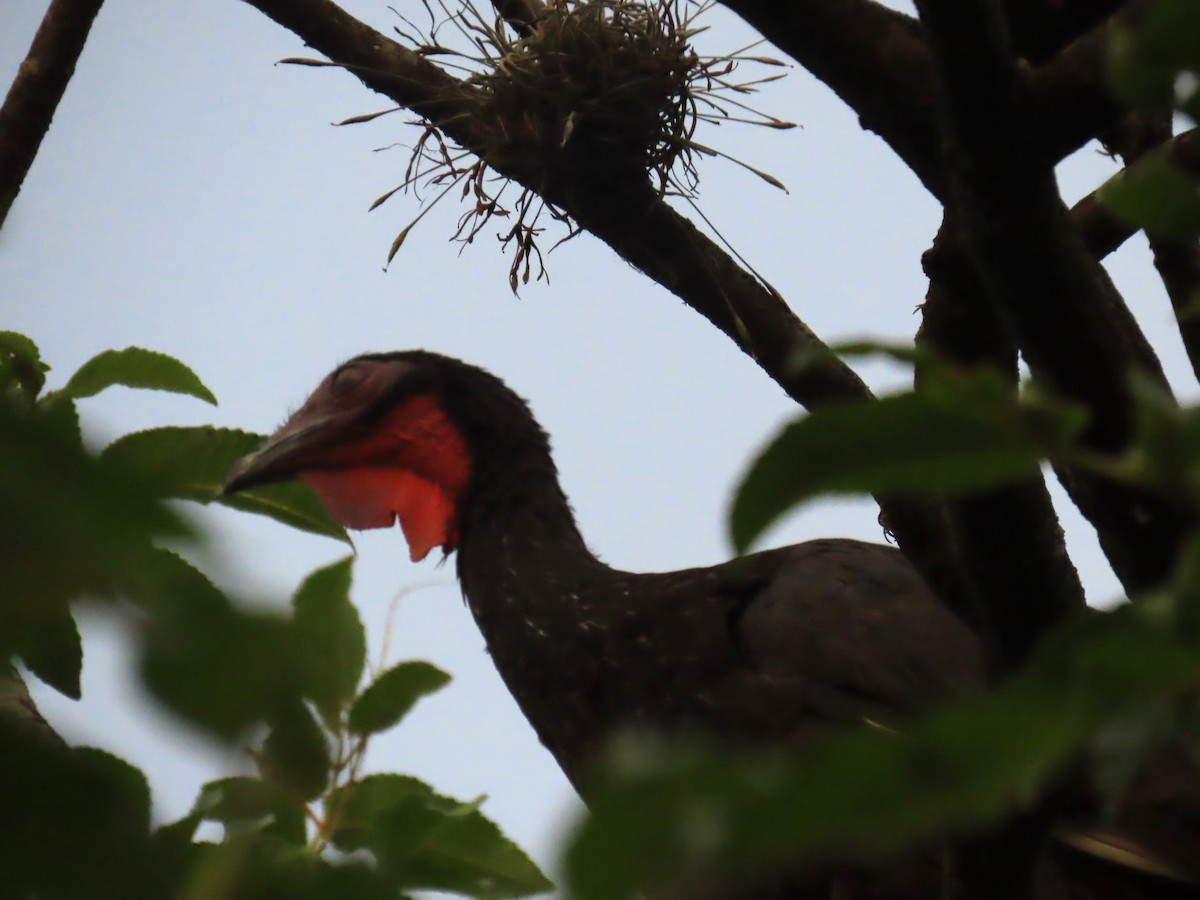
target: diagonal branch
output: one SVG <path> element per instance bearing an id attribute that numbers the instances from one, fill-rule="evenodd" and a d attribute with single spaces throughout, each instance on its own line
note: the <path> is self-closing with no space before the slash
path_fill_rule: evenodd
<path id="1" fill-rule="evenodd" d="M 936 197 L 943 198 L 945 187 L 934 108 L 933 69 L 918 25 L 912 18 L 869 0 L 720 0 L 723 4 L 825 84 L 858 115 L 862 127 L 879 135 L 910 168 L 926 188 Z"/>
<path id="2" fill-rule="evenodd" d="M 937 199 L 947 200 L 947 184 L 934 105 L 934 67 L 919 26 L 909 17 L 869 0 L 720 0 L 831 89 L 857 114 L 863 127 L 881 137 Z M 1021 102 L 1028 106 L 1027 133 L 1040 154 L 1054 163 L 1116 125 L 1126 112 L 1110 94 L 1105 69 L 1110 24 L 1102 20 L 1119 5 L 1115 0 L 1067 0 L 1055 4 L 1054 42 L 1040 47 L 1036 57 L 1089 26 L 1096 26 L 1037 68 L 1029 71 Z M 1137 11 L 1147 0 L 1136 0 L 1118 13 L 1121 17 Z"/>
<path id="3" fill-rule="evenodd" d="M 1055 55 L 1065 46 L 1118 10 L 1125 0 L 1003 0 L 1002 4 L 1016 55 L 1040 65 Z"/>
<path id="4" fill-rule="evenodd" d="M 1180 335 L 1195 376 L 1200 379 L 1200 319 L 1196 314 L 1196 304 L 1200 297 L 1200 241 L 1194 238 L 1184 239 L 1149 233 L 1148 240 L 1153 258 L 1153 262 L 1160 275 L 1176 315 Z"/>
<path id="5" fill-rule="evenodd" d="M 1070 213 L 1087 249 L 1100 260 L 1115 251 L 1139 230 L 1137 226 L 1114 215 L 1100 199 L 1102 186 L 1077 202 Z M 1200 129 L 1193 128 L 1174 137 L 1154 154 L 1164 153 L 1169 161 L 1181 171 L 1200 180 Z M 1127 169 L 1117 174 L 1114 178 L 1123 177 Z"/>
<path id="6" fill-rule="evenodd" d="M 1030 73 L 1022 91 L 1030 131 L 1038 135 L 1037 144 L 1049 163 L 1055 163 L 1077 150 L 1093 138 L 1100 137 L 1117 127 L 1129 110 L 1112 95 L 1108 73 L 1108 57 L 1113 31 L 1146 7 L 1151 0 L 1129 0 L 1115 14 L 1069 45 L 1048 62 Z"/>
<path id="7" fill-rule="evenodd" d="M 983 626 L 997 673 L 1013 672 L 1050 628 L 1086 605 L 1082 584 L 1065 548 L 1064 536 L 1042 475 L 1033 479 L 950 501 L 949 512 L 965 565 L 981 595 Z M 1017 353 L 1010 332 L 987 297 L 976 273 L 961 245 L 961 231 L 948 215 L 933 244 L 922 260 L 930 281 L 917 342 L 936 351 L 939 357 L 968 368 L 987 365 L 1007 374 L 1015 394 L 1018 382 Z"/>
<path id="8" fill-rule="evenodd" d="M 1191 306 L 1200 294 L 1200 239 L 1181 237 L 1148 229 L 1146 233 L 1154 264 L 1159 273 L 1174 311 L 1181 338 L 1194 373 L 1200 377 L 1200 322 Z M 1131 116 L 1110 145 L 1120 153 L 1128 168 L 1149 157 L 1160 159 L 1178 155 L 1179 144 L 1172 139 L 1171 114 L 1154 116 L 1140 115 Z"/>
<path id="9" fill-rule="evenodd" d="M 53 0 L 40 26 L 0 109 L 0 228 L 4 222 L 50 126 L 53 116 L 71 78 L 93 22 L 104 0 Z"/>

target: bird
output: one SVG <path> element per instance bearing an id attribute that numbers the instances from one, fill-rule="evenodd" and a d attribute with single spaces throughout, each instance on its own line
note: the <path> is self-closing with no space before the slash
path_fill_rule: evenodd
<path id="1" fill-rule="evenodd" d="M 631 729 L 699 734 L 740 744 L 793 745 L 839 725 L 868 723 L 885 727 L 948 697 L 979 691 L 986 683 L 985 648 L 976 633 L 939 601 L 899 548 L 844 538 L 820 539 L 746 555 L 715 566 L 660 573 L 630 573 L 605 564 L 587 547 L 560 482 L 547 436 L 525 401 L 493 374 L 468 363 L 426 350 L 362 354 L 338 366 L 264 444 L 234 464 L 223 486 L 226 494 L 292 478 L 308 482 L 334 517 L 354 529 L 400 527 L 415 562 L 435 550 L 454 554 L 461 589 L 499 674 L 537 735 L 586 802 L 593 789 L 592 772 L 613 737 Z M 789 897 L 930 897 L 928 866 L 923 862 L 856 893 L 823 875 Z"/>

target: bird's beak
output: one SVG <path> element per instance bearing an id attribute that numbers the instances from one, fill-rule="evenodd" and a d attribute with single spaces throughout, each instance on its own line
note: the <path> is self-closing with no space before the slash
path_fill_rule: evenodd
<path id="1" fill-rule="evenodd" d="M 310 418 L 298 414 L 287 422 L 257 449 L 239 460 L 230 468 L 222 487 L 222 493 L 226 496 L 257 486 L 289 480 L 298 476 L 300 472 L 314 467 L 315 457 L 330 444 L 336 432 L 335 425 L 329 417 Z"/>

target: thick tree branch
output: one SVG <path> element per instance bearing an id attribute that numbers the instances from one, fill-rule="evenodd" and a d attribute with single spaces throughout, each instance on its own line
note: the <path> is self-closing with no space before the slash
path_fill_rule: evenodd
<path id="1" fill-rule="evenodd" d="M 864 128 L 879 135 L 938 200 L 947 200 L 946 179 L 934 106 L 933 64 L 919 28 L 912 19 L 871 0 L 722 0 L 723 5 L 736 13 L 825 84 L 857 114 Z M 1104 68 L 1109 26 L 1103 16 L 1120 5 L 1114 0 L 1072 0 L 1055 5 L 1056 28 L 1034 58 L 1090 25 L 1097 26 L 1035 70 L 1029 70 L 1021 101 L 1029 106 L 1024 126 L 1039 155 L 1054 163 L 1112 127 L 1126 114 L 1109 92 Z M 1132 7 L 1139 7 L 1145 0 L 1135 0 Z"/>
<path id="2" fill-rule="evenodd" d="M 1200 320 L 1197 316 L 1195 305 L 1200 296 L 1200 242 L 1194 239 L 1184 240 L 1169 236 L 1150 234 L 1148 238 L 1154 264 L 1159 273 L 1176 314 L 1180 335 L 1195 376 L 1200 379 Z"/>
<path id="3" fill-rule="evenodd" d="M 1145 371 L 1138 341 L 1112 312 L 1119 298 L 1106 273 L 1086 250 L 1059 197 L 1051 165 L 1031 139 L 1022 101 L 1023 85 L 996 5 L 985 0 L 919 0 L 918 4 L 941 75 L 948 170 L 967 245 L 984 288 L 1011 326 L 1021 351 L 1035 373 L 1087 408 L 1091 419 L 1084 440 L 1091 449 L 1115 454 L 1127 447 L 1135 413 L 1128 376 L 1139 368 L 1165 386 L 1160 372 Z M 1075 500 L 1096 527 L 1117 573 L 1131 594 L 1162 582 L 1172 568 L 1185 524 L 1182 514 L 1163 503 L 1075 473 L 1066 482 Z"/>
<path id="4" fill-rule="evenodd" d="M 1035 64 L 1041 64 L 1055 55 L 1065 46 L 1118 10 L 1125 0 L 1002 0 L 1015 54 Z"/>
<path id="5" fill-rule="evenodd" d="M 1086 604 L 1083 588 L 1066 550 L 1063 533 L 1042 476 L 951 502 L 949 512 L 966 568 L 981 595 L 985 634 L 997 674 L 1009 673 L 1024 661 L 1042 635 L 1070 614 L 1079 612 Z M 923 262 L 930 281 L 917 342 L 936 351 L 941 358 L 968 368 L 986 364 L 1008 374 L 1015 394 L 1018 380 L 1017 352 L 1009 330 L 989 301 L 959 240 L 960 231 L 948 217 Z"/>
<path id="6" fill-rule="evenodd" d="M 826 85 L 858 115 L 862 127 L 879 135 L 900 157 L 934 196 L 943 198 L 945 186 L 934 108 L 934 89 L 932 67 L 917 23 L 912 18 L 870 0 L 722 0 L 722 4 L 747 22 Z"/>
<path id="7" fill-rule="evenodd" d="M 1180 335 L 1194 373 L 1200 378 L 1200 322 L 1191 307 L 1200 290 L 1200 240 L 1181 238 L 1148 230 L 1147 238 L 1155 266 L 1159 273 L 1175 313 Z M 1172 123 L 1170 113 L 1152 117 L 1141 115 L 1131 116 L 1117 138 L 1109 143 L 1125 160 L 1126 169 L 1149 156 L 1160 158 L 1171 155 L 1167 148 L 1172 147 Z"/>
<path id="8" fill-rule="evenodd" d="M 1103 135 L 1117 126 L 1129 111 L 1111 94 L 1107 72 L 1107 61 L 1112 29 L 1144 7 L 1148 0 L 1130 0 L 1118 12 L 1064 49 L 1044 65 L 1028 73 L 1021 93 L 1027 128 L 1036 135 L 1039 151 L 1051 165 L 1071 154 L 1092 139 Z"/>
<path id="9" fill-rule="evenodd" d="M 1071 217 L 1086 247 L 1096 258 L 1101 259 L 1115 251 L 1139 230 L 1135 225 L 1114 215 L 1099 199 L 1101 187 L 1075 204 L 1071 211 Z M 1200 179 L 1200 129 L 1192 129 L 1175 137 L 1160 150 L 1181 171 Z M 1124 173 L 1118 173 L 1117 177 L 1122 177 Z"/>
<path id="10" fill-rule="evenodd" d="M 53 0 L 40 26 L 0 109 L 0 228 L 4 222 L 50 126 L 53 116 L 69 82 L 103 0 Z"/>

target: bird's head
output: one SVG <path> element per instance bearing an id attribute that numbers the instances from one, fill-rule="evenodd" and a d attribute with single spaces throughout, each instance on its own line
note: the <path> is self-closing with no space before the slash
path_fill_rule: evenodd
<path id="1" fill-rule="evenodd" d="M 358 529 L 391 527 L 398 518 L 414 561 L 423 559 L 433 547 L 455 550 L 459 539 L 458 509 L 471 476 L 472 460 L 463 426 L 447 410 L 447 396 L 465 364 L 420 350 L 400 353 L 361 355 L 339 366 L 325 378 L 305 402 L 262 446 L 236 463 L 229 472 L 222 490 L 227 495 L 260 485 L 300 478 L 313 487 L 331 514 L 347 527 Z"/>

